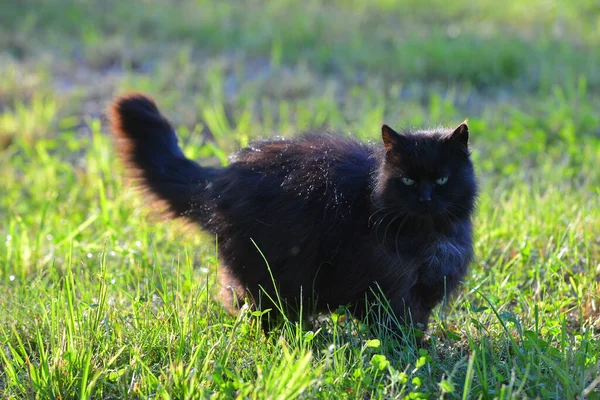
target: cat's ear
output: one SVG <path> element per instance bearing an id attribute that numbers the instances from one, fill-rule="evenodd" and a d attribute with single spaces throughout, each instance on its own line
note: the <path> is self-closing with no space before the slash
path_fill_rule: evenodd
<path id="1" fill-rule="evenodd" d="M 453 141 L 462 145 L 466 148 L 468 147 L 469 132 L 467 122 L 468 124 L 468 119 L 465 119 L 448 137 L 449 140 Z"/>
<path id="2" fill-rule="evenodd" d="M 383 124 L 381 130 L 382 128 L 382 137 L 386 153 L 395 148 L 402 146 L 403 138 L 400 134 L 393 130 L 392 128 L 385 124 Z"/>

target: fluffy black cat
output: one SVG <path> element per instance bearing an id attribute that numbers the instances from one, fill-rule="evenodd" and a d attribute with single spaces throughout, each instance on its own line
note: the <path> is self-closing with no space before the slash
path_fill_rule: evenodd
<path id="1" fill-rule="evenodd" d="M 233 308 L 247 298 L 263 308 L 277 309 L 275 287 L 287 310 L 297 310 L 300 304 L 307 310 L 320 313 L 347 304 L 358 318 L 363 317 L 374 294 L 383 293 L 401 324 L 421 324 L 426 327 L 432 309 L 457 288 L 472 258 L 472 215 L 477 192 L 476 179 L 468 147 L 468 128 L 466 122 L 451 130 L 442 129 L 397 133 L 385 124 L 382 128 L 383 146 L 366 144 L 344 136 L 314 133 L 291 139 L 278 138 L 258 141 L 232 155 L 229 166 L 221 168 L 203 167 L 185 157 L 179 147 L 175 131 L 151 98 L 140 94 L 132 94 L 117 99 L 110 109 L 110 120 L 122 159 L 140 185 L 165 204 L 170 214 L 197 223 L 206 231 L 217 236 L 220 261 L 221 296 L 226 306 Z"/>

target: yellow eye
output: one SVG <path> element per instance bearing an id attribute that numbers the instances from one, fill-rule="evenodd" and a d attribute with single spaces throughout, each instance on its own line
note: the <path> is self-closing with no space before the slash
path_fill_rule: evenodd
<path id="1" fill-rule="evenodd" d="M 406 177 L 402 177 L 401 179 L 403 184 L 410 186 L 414 185 L 415 181 L 411 179 Z"/>
<path id="2" fill-rule="evenodd" d="M 443 185 L 447 183 L 448 179 L 447 175 L 446 177 L 442 177 L 437 179 L 435 182 L 435 183 L 439 185 Z"/>

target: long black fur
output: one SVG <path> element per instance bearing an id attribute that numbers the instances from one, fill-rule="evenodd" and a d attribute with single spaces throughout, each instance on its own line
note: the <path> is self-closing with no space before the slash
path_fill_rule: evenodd
<path id="1" fill-rule="evenodd" d="M 456 129 L 397 133 L 387 126 L 383 127 L 384 146 L 370 145 L 342 136 L 326 134 L 310 134 L 292 139 L 273 139 L 258 141 L 232 155 L 230 165 L 223 168 L 205 168 L 185 158 L 177 144 L 175 132 L 150 98 L 137 94 L 118 98 L 111 108 L 110 118 L 122 158 L 139 183 L 167 205 L 171 215 L 184 217 L 218 237 L 223 302 L 232 308 L 246 297 L 263 307 L 276 308 L 268 298 L 277 299 L 271 273 L 279 295 L 288 310 L 297 310 L 301 301 L 305 310 L 322 311 L 350 304 L 357 317 L 363 317 L 373 292 L 383 291 L 400 322 L 427 325 L 431 310 L 456 289 L 472 258 L 472 236 L 471 217 L 477 192 L 476 180 L 467 145 L 468 129 L 464 122 Z M 440 177 L 449 177 L 444 185 L 434 183 Z M 407 186 L 402 179 L 408 177 L 416 183 Z M 422 201 L 429 193 L 431 201 Z"/>

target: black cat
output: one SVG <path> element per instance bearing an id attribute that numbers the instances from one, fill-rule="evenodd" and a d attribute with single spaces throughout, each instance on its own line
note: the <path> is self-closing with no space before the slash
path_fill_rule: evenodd
<path id="1" fill-rule="evenodd" d="M 111 107 L 110 118 L 122 158 L 141 186 L 147 188 L 155 200 L 163 201 L 170 214 L 193 221 L 218 238 L 222 298 L 226 306 L 233 307 L 247 298 L 265 308 L 277 308 L 277 293 L 287 310 L 297 310 L 301 303 L 306 311 L 319 312 L 350 304 L 357 318 L 364 316 L 373 293 L 383 293 L 401 323 L 427 324 L 432 309 L 457 288 L 472 258 L 472 215 L 477 192 L 477 185 L 468 147 L 468 128 L 466 122 L 451 130 L 442 129 L 397 133 L 385 124 L 382 128 L 383 146 L 365 144 L 347 137 L 314 133 L 291 139 L 278 138 L 258 141 L 232 155 L 230 165 L 222 168 L 203 167 L 185 157 L 179 147 L 174 129 L 160 113 L 153 100 L 139 93 L 118 98 Z"/>

